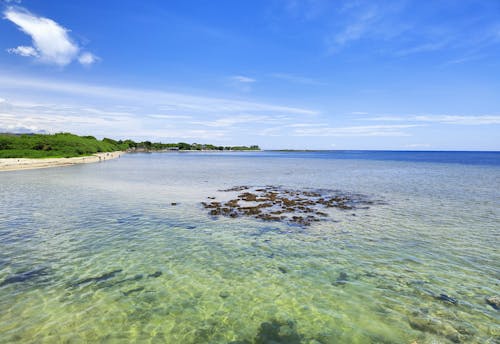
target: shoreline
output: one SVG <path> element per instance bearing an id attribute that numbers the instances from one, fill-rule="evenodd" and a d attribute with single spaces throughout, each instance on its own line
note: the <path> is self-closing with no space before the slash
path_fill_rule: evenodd
<path id="1" fill-rule="evenodd" d="M 65 158 L 42 158 L 38 159 L 28 158 L 4 158 L 0 159 L 0 171 L 11 171 L 35 169 L 55 167 L 70 166 L 78 164 L 99 162 L 118 158 L 126 152 L 120 151 L 113 152 L 109 152 L 99 153 L 88 156 Z"/>

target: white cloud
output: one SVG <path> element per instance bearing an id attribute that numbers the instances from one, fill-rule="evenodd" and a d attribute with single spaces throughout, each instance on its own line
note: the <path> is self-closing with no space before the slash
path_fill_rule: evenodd
<path id="1" fill-rule="evenodd" d="M 243 83 L 253 83 L 257 80 L 249 77 L 238 75 L 236 76 L 232 76 L 230 79 L 234 81 L 237 81 Z"/>
<path id="2" fill-rule="evenodd" d="M 78 62 L 83 65 L 90 65 L 98 61 L 99 59 L 99 58 L 91 53 L 87 52 L 83 52 L 78 58 Z"/>
<path id="3" fill-rule="evenodd" d="M 7 49 L 8 52 L 14 54 L 15 54 L 26 57 L 32 56 L 33 57 L 39 57 L 39 55 L 37 51 L 31 46 L 18 46 L 17 48 L 13 48 Z"/>
<path id="4" fill-rule="evenodd" d="M 7 49 L 11 53 L 35 58 L 40 62 L 62 66 L 67 65 L 77 58 L 80 63 L 87 65 L 96 61 L 96 56 L 86 52 L 79 56 L 80 48 L 69 36 L 69 30 L 60 25 L 51 19 L 37 16 L 22 8 L 18 7 L 9 7 L 4 12 L 5 18 L 18 26 L 20 30 L 31 37 L 33 46 L 19 46 L 15 48 Z"/>

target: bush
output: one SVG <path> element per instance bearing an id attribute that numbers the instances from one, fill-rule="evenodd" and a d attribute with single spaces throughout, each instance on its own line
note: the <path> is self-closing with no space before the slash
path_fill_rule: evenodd
<path id="1" fill-rule="evenodd" d="M 41 135 L 37 134 L 25 135 L 0 134 L 0 158 L 21 158 L 70 157 L 91 155 L 97 152 L 107 152 L 127 149 L 116 141 L 111 139 L 107 139 L 100 141 L 92 136 L 79 136 L 68 133 L 59 133 L 52 135 Z"/>

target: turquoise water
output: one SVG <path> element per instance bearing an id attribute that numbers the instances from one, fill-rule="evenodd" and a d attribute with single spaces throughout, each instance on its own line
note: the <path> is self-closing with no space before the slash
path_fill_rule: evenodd
<path id="1" fill-rule="evenodd" d="M 351 156 L 339 157 L 310 153 L 185 153 L 130 154 L 109 162 L 39 170 L 5 172 L 0 175 L 0 343 L 130 343 L 270 343 L 498 343 L 500 339 L 500 315 L 484 298 L 500 294 L 500 254 L 498 248 L 500 216 L 500 171 L 495 154 L 485 163 L 469 163 L 471 156 L 450 161 L 435 159 Z M 213 195 L 220 201 L 235 195 L 217 191 L 239 185 L 258 186 L 272 185 L 295 189 L 329 189 L 361 194 L 381 202 L 355 211 L 330 210 L 330 220 L 303 227 L 248 218 L 212 218 L 200 203 Z"/>

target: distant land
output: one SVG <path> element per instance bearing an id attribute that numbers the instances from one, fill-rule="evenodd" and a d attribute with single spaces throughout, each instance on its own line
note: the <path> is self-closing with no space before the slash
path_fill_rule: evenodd
<path id="1" fill-rule="evenodd" d="M 166 143 L 146 141 L 138 142 L 129 139 L 123 140 L 117 140 L 106 138 L 99 140 L 92 136 L 80 136 L 69 133 L 43 134 L 22 134 L 4 133 L 0 135 L 0 158 L 66 158 L 92 155 L 97 153 L 119 151 L 139 152 L 162 151 L 251 151 L 261 150 L 258 145 L 246 146 L 218 146 L 210 144 L 186 143 L 182 142 L 176 143 Z"/>

